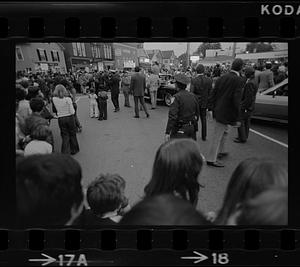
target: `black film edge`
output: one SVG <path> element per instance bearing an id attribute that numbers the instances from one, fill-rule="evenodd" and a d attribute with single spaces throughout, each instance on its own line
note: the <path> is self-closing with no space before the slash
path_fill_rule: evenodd
<path id="1" fill-rule="evenodd" d="M 199 41 L 242 41 L 289 42 L 291 82 L 296 89 L 299 84 L 299 76 L 296 70 L 299 62 L 300 12 L 300 5 L 294 2 L 281 3 L 277 2 L 264 3 L 254 2 L 167 2 L 146 2 L 66 3 L 24 3 L 17 5 L 12 2 L 0 3 L 0 35 L 1 73 L 8 79 L 3 79 L 3 88 L 14 87 L 15 77 L 14 48 L 16 43 L 26 42 L 75 41 L 125 42 L 146 41 L 168 42 Z M 13 145 L 9 141 L 7 145 L 8 156 L 2 163 L 4 176 L 5 200 L 3 209 L 6 215 L 0 230 L 0 266 L 39 266 L 43 265 L 60 266 L 137 265 L 233 265 L 290 266 L 300 262 L 300 221 L 295 204 L 300 202 L 295 189 L 299 187 L 299 182 L 292 177 L 289 182 L 289 227 L 255 228 L 228 228 L 196 229 L 180 227 L 156 228 L 137 227 L 136 229 L 81 229 L 67 230 L 62 227 L 58 229 L 32 229 L 20 230 L 14 229 L 15 189 L 15 182 L 11 180 L 11 174 L 15 168 Z M 1 112 L 14 111 L 10 105 L 15 102 L 10 93 L 9 100 L 2 108 Z M 296 173 L 294 156 L 296 148 L 289 152 L 292 173 Z M 290 144 L 295 140 L 296 126 L 290 126 L 294 131 L 290 138 Z M 14 132 L 13 122 L 7 122 L 7 128 Z M 7 139 L 8 133 L 2 138 Z"/>

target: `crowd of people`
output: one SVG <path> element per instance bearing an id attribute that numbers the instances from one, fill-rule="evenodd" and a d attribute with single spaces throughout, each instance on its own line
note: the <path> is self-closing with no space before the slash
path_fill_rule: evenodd
<path id="1" fill-rule="evenodd" d="M 18 72 L 16 82 L 16 141 L 17 155 L 24 155 L 25 148 L 31 141 L 36 140 L 29 147 L 35 146 L 34 151 L 42 153 L 51 153 L 54 147 L 53 138 L 44 135 L 52 135 L 51 131 L 49 127 L 52 119 L 58 119 L 58 124 L 60 129 L 62 140 L 61 152 L 65 154 L 75 154 L 79 152 L 79 145 L 77 139 L 76 134 L 82 131 L 82 127 L 77 115 L 77 104 L 76 97 L 77 93 L 88 95 L 90 106 L 90 118 L 96 118 L 100 121 L 107 120 L 107 110 L 108 92 L 110 92 L 111 100 L 114 106 L 114 112 L 120 112 L 119 95 L 122 90 L 125 100 L 124 107 L 131 107 L 129 95 L 132 94 L 134 99 L 135 113 L 134 118 L 139 118 L 139 111 L 144 110 L 148 119 L 149 115 L 144 99 L 145 90 L 150 90 L 152 102 L 152 109 L 156 109 L 157 91 L 160 85 L 158 65 L 156 65 L 146 75 L 146 71 L 136 67 L 133 72 L 111 70 L 87 72 L 79 71 L 65 74 L 46 72 L 34 74 L 30 74 L 23 72 Z M 42 124 L 44 128 L 42 135 L 33 134 L 34 128 Z M 51 150 L 46 143 L 40 143 L 51 139 Z M 30 131 L 25 129 L 30 127 Z"/>
<path id="2" fill-rule="evenodd" d="M 125 193 L 126 181 L 130 181 L 130 177 L 124 177 L 118 174 L 99 174 L 89 185 L 85 194 L 82 185 L 82 174 L 80 164 L 68 154 L 33 155 L 18 159 L 16 171 L 17 199 L 17 223 L 21 226 L 44 226 L 71 225 L 80 227 L 112 225 L 286 225 L 288 221 L 288 175 L 287 166 L 270 159 L 262 158 L 250 158 L 242 161 L 233 172 L 227 187 L 221 208 L 217 211 L 211 211 L 206 214 L 201 210 L 200 196 L 205 187 L 202 183 L 201 178 L 205 164 L 205 160 L 198 143 L 191 139 L 173 139 L 161 145 L 157 151 L 153 165 L 152 176 L 144 189 L 144 197 L 131 207 Z M 200 209 L 196 210 L 197 204 Z"/>
<path id="3" fill-rule="evenodd" d="M 135 118 L 139 118 L 140 107 L 144 110 L 146 117 L 151 116 L 144 101 L 145 90 L 149 90 L 151 97 L 151 108 L 156 109 L 157 91 L 161 82 L 159 78 L 160 69 L 157 63 L 147 72 L 136 66 L 134 73 L 113 71 L 114 70 L 90 73 L 82 72 L 63 74 L 42 73 L 29 75 L 22 73 L 17 73 L 16 90 L 16 141 L 17 161 L 17 203 L 19 223 L 32 226 L 71 225 L 87 226 L 119 224 L 148 225 L 253 225 L 287 225 L 287 191 L 288 183 L 287 166 L 270 159 L 253 158 L 242 161 L 234 171 L 227 188 L 221 209 L 207 214 L 195 209 L 199 201 L 199 195 L 205 189 L 201 183 L 201 175 L 204 164 L 214 167 L 225 167 L 218 160 L 229 155 L 225 145 L 230 126 L 238 127 L 238 136 L 234 142 L 243 143 L 248 139 L 250 118 L 254 108 L 255 96 L 266 76 L 269 82 L 270 63 L 266 62 L 266 70 L 258 74 L 255 66 L 245 65 L 241 59 L 235 59 L 230 67 L 205 68 L 201 63 L 193 70 L 182 71 L 174 75 L 175 88 L 178 90 L 170 107 L 166 129 L 166 142 L 159 147 L 154 160 L 152 175 L 144 190 L 144 198 L 131 208 L 125 193 L 126 182 L 131 178 L 116 174 L 99 174 L 84 193 L 81 185 L 82 177 L 80 164 L 70 156 L 80 152 L 76 134 L 83 130 L 77 116 L 76 92 L 88 94 L 90 105 L 90 117 L 100 120 L 107 120 L 108 90 L 116 112 L 120 112 L 119 96 L 121 88 L 124 95 L 124 107 L 130 107 L 129 94 L 133 94 Z M 206 116 L 214 120 L 214 129 L 211 138 L 209 153 L 205 159 L 196 140 L 199 117 L 201 121 L 201 133 L 203 142 L 207 139 Z M 62 139 L 61 154 L 54 150 L 54 140 L 50 125 L 52 119 L 57 119 Z M 279 66 L 278 73 L 282 73 L 283 67 Z M 286 65 L 283 73 L 287 74 Z M 267 83 L 269 87 L 273 84 Z"/>

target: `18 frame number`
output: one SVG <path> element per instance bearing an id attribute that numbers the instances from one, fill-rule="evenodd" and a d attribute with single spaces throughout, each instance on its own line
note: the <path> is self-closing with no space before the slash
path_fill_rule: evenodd
<path id="1" fill-rule="evenodd" d="M 228 253 L 212 253 L 213 263 L 214 264 L 219 264 L 224 265 L 229 263 L 229 257 Z"/>

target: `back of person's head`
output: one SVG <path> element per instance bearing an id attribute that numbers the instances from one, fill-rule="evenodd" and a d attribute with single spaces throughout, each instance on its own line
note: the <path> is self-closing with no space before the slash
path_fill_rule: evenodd
<path id="1" fill-rule="evenodd" d="M 26 95 L 26 91 L 22 88 L 18 87 L 16 87 L 16 100 L 19 101 L 23 100 L 25 99 L 27 94 Z"/>
<path id="2" fill-rule="evenodd" d="M 60 84 L 63 85 L 67 90 L 70 86 L 70 84 L 67 79 L 63 78 L 62 78 L 57 81 L 58 83 L 56 85 Z"/>
<path id="3" fill-rule="evenodd" d="M 33 98 L 35 98 L 39 95 L 40 91 L 39 87 L 37 86 L 29 86 L 28 89 L 27 99 L 30 100 Z"/>
<path id="4" fill-rule="evenodd" d="M 31 138 L 34 140 L 45 141 L 47 140 L 50 135 L 51 137 L 52 132 L 50 128 L 48 126 L 44 125 L 37 125 L 34 129 L 31 134 Z"/>
<path id="5" fill-rule="evenodd" d="M 92 94 L 96 92 L 95 91 L 92 87 L 90 90 L 91 95 Z"/>
<path id="6" fill-rule="evenodd" d="M 237 71 L 238 71 L 238 72 L 242 70 L 244 63 L 242 59 L 238 58 L 236 58 L 232 63 L 231 68 L 232 70 Z"/>
<path id="7" fill-rule="evenodd" d="M 203 167 L 204 159 L 200 151 L 198 143 L 191 139 L 174 139 L 161 145 L 156 154 L 153 167 L 151 180 L 145 188 L 145 193 L 147 197 L 166 193 L 175 194 L 179 194 L 180 197 L 191 202 L 191 203 L 196 204 L 198 199 L 198 194 L 200 189 L 200 185 L 198 181 L 199 175 Z"/>
<path id="8" fill-rule="evenodd" d="M 205 73 L 204 72 L 205 70 L 204 65 L 200 64 L 198 64 L 196 68 L 196 72 L 199 74 Z"/>
<path id="9" fill-rule="evenodd" d="M 51 154 L 47 155 L 35 155 L 26 157 L 19 160 L 16 165 L 16 184 L 17 206 L 17 221 L 23 226 L 45 226 L 64 225 L 72 220 L 72 216 L 78 216 L 76 213 L 83 201 L 83 195 L 81 183 L 81 168 L 78 162 L 70 156 L 62 154 Z"/>
<path id="10" fill-rule="evenodd" d="M 271 69 L 272 67 L 272 63 L 271 62 L 267 62 L 265 66 L 267 70 L 268 69 Z"/>
<path id="11" fill-rule="evenodd" d="M 288 187 L 275 187 L 270 189 L 263 192 L 254 198 L 246 202 L 241 208 L 241 212 L 237 219 L 237 224 L 240 225 L 288 225 Z"/>
<path id="12" fill-rule="evenodd" d="M 140 70 L 140 69 L 137 65 L 135 68 L 135 72 L 139 72 Z"/>
<path id="13" fill-rule="evenodd" d="M 66 86 L 61 85 L 63 84 L 59 84 L 55 86 L 55 89 L 53 94 L 55 94 L 53 95 L 60 98 L 64 98 L 67 94 L 67 91 L 65 87 Z"/>
<path id="14" fill-rule="evenodd" d="M 30 103 L 30 107 L 33 112 L 41 112 L 43 109 L 45 104 L 42 98 L 40 97 L 34 97 L 36 98 L 32 98 L 29 103 Z"/>
<path id="15" fill-rule="evenodd" d="M 29 86 L 29 85 L 28 81 L 24 80 L 23 79 L 20 83 L 23 87 L 23 88 L 27 89 Z"/>
<path id="16" fill-rule="evenodd" d="M 104 215 L 105 213 L 112 212 L 118 210 L 122 206 L 124 198 L 123 197 L 123 193 L 125 186 L 125 181 L 120 175 L 116 174 L 101 174 L 88 186 L 87 193 L 87 200 L 89 205 L 91 209 L 95 215 L 100 216 Z"/>
<path id="17" fill-rule="evenodd" d="M 265 190 L 273 186 L 288 186 L 288 173 L 287 166 L 284 164 L 268 158 L 250 158 L 241 162 L 234 171 L 227 187 L 222 207 L 216 220 L 216 224 L 226 224 L 229 217 L 235 212 L 239 205 L 243 205 L 243 203 L 259 194 Z"/>
<path id="18" fill-rule="evenodd" d="M 245 77 L 249 79 L 250 78 L 254 78 L 255 76 L 255 69 L 252 67 L 246 67 L 244 73 L 245 71 Z"/>
<path id="19" fill-rule="evenodd" d="M 170 194 L 163 194 L 161 195 L 157 195 L 153 197 L 147 197 L 136 205 L 128 212 L 124 216 L 120 222 L 121 225 L 211 225 L 204 217 L 200 212 L 196 211 L 193 205 L 187 201 L 174 196 Z"/>

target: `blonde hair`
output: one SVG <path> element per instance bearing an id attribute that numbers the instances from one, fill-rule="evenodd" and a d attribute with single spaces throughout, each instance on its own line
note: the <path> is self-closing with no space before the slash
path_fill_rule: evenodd
<path id="1" fill-rule="evenodd" d="M 53 91 L 53 95 L 60 98 L 65 98 L 63 97 L 67 96 L 67 90 L 62 84 L 58 84 L 55 88 L 54 93 Z"/>

